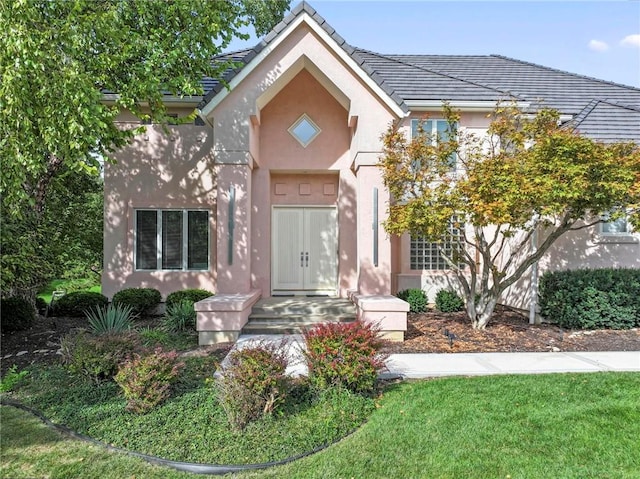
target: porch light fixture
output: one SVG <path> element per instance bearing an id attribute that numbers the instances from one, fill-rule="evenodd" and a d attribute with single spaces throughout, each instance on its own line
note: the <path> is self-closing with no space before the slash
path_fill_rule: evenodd
<path id="1" fill-rule="evenodd" d="M 321 130 L 306 114 L 303 114 L 288 130 L 291 135 L 305 148 L 317 137 Z"/>

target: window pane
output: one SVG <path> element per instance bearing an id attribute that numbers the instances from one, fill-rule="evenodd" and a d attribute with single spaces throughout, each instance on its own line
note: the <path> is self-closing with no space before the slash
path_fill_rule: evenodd
<path id="1" fill-rule="evenodd" d="M 183 215 L 181 211 L 162 211 L 162 269 L 182 269 L 182 229 Z"/>
<path id="2" fill-rule="evenodd" d="M 450 128 L 448 122 L 444 120 L 438 120 L 437 123 L 437 135 L 438 141 L 449 141 L 451 138 L 450 132 Z M 449 166 L 454 168 L 456 164 L 456 155 L 454 152 L 449 158 Z"/>
<path id="3" fill-rule="evenodd" d="M 157 269 L 157 211 L 136 211 L 136 269 Z"/>
<path id="4" fill-rule="evenodd" d="M 602 223 L 602 232 L 605 233 L 615 234 L 616 233 L 627 233 L 628 231 L 627 218 L 620 218 L 614 221 Z"/>
<path id="5" fill-rule="evenodd" d="M 419 132 L 418 129 L 418 125 L 422 125 L 423 132 L 427 135 L 431 135 L 432 133 L 433 124 L 432 120 L 423 120 L 413 119 L 411 122 L 411 137 L 416 138 Z"/>
<path id="6" fill-rule="evenodd" d="M 187 268 L 192 269 L 205 270 L 209 268 L 208 259 L 208 252 L 209 246 L 208 233 L 209 229 L 208 220 L 208 212 L 204 211 L 188 211 L 188 263 Z"/>

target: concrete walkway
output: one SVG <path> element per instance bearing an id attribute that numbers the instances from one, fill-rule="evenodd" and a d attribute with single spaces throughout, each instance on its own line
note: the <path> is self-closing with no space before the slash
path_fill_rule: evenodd
<path id="1" fill-rule="evenodd" d="M 391 354 L 386 362 L 387 370 L 380 375 L 383 377 L 400 377 L 412 379 L 447 376 L 470 376 L 500 374 L 534 374 L 576 372 L 619 371 L 640 371 L 640 350 L 629 352 L 534 352 L 512 353 L 467 353 L 433 354 Z M 302 335 L 242 335 L 233 348 L 241 348 L 266 342 L 281 342 L 287 347 L 291 365 L 287 371 L 292 376 L 307 375 L 302 355 Z"/>

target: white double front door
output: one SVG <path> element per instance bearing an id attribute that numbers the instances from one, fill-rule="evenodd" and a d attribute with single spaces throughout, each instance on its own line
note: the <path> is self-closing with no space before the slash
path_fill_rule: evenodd
<path id="1" fill-rule="evenodd" d="M 272 294 L 336 294 L 337 288 L 338 245 L 337 236 L 337 216 L 335 207 L 272 207 Z"/>

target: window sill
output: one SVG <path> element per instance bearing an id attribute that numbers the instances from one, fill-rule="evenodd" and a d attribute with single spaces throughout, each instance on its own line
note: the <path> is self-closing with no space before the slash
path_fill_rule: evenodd
<path id="1" fill-rule="evenodd" d="M 629 233 L 622 233 L 620 234 L 598 234 L 593 236 L 594 243 L 599 244 L 640 244 L 640 238 L 636 235 Z"/>

